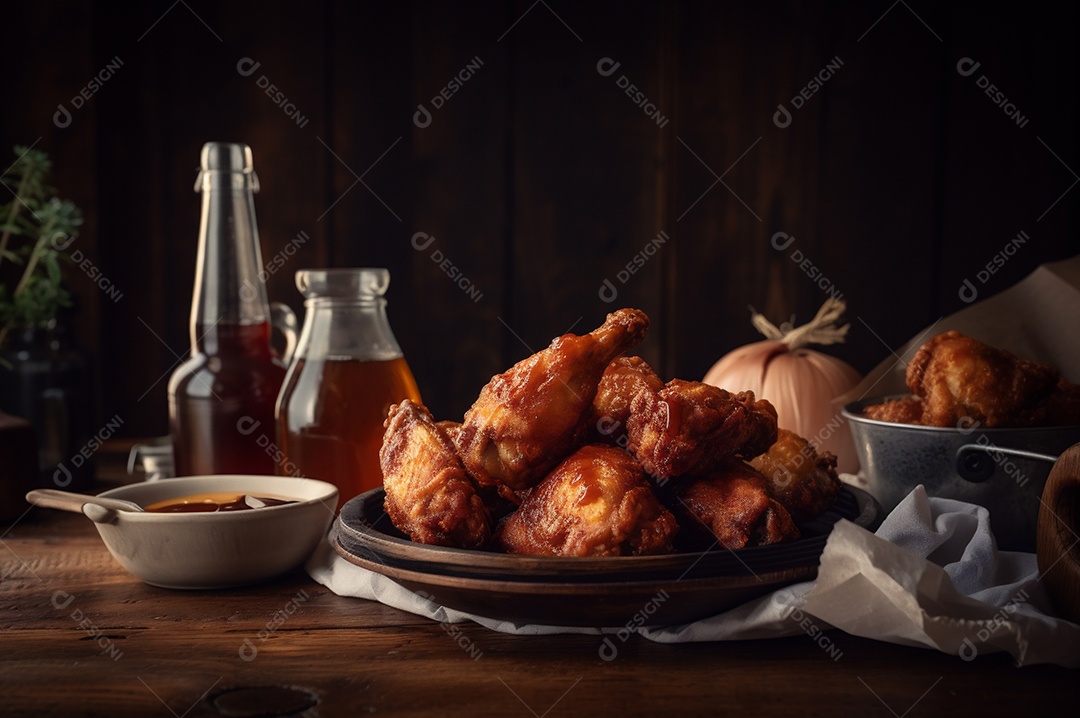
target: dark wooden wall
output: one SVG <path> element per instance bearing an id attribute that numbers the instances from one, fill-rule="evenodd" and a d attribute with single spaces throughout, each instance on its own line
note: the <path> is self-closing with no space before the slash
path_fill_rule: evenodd
<path id="1" fill-rule="evenodd" d="M 1022 230 L 1031 240 L 979 289 L 983 296 L 1003 290 L 1040 264 L 1079 252 L 1077 7 L 1073 6 L 908 3 L 518 2 L 41 2 L 6 8 L 7 61 L 0 143 L 36 143 L 56 160 L 55 184 L 84 208 L 88 222 L 76 246 L 123 295 L 115 302 L 76 269 L 69 276 L 79 298 L 77 337 L 94 359 L 99 421 L 120 414 L 129 437 L 166 431 L 166 381 L 171 368 L 185 355 L 199 205 L 192 188 L 201 144 L 209 139 L 250 143 L 263 189 L 256 202 L 266 262 L 303 231 L 311 238 L 269 280 L 270 297 L 300 307 L 292 276 L 299 267 L 385 266 L 391 270 L 390 319 L 428 403 L 438 416 L 460 416 L 486 379 L 562 332 L 588 330 L 616 306 L 643 307 L 654 321 L 642 353 L 666 375 L 697 379 L 726 351 L 756 338 L 746 306 L 764 310 L 774 321 L 811 316 L 827 294 L 791 257 L 796 250 L 848 301 L 852 332 L 838 353 L 864 372 L 933 320 L 964 305 L 957 291 Z M 124 64 L 61 129 L 52 116 L 115 57 Z M 421 129 L 413 114 L 477 58 L 483 64 Z M 1028 120 L 1021 127 L 977 87 L 985 74 Z M 306 120 L 299 126 L 259 88 L 259 77 L 276 85 Z M 659 127 L 619 86 L 622 76 L 642 91 L 664 119 Z M 623 283 L 617 274 L 662 231 L 668 239 Z M 831 62 L 837 71 L 796 111 L 791 99 Z M 431 257 L 445 257 L 483 296 L 474 302 Z M 972 76 L 960 75 L 956 63 L 966 56 L 982 64 Z M 237 71 L 243 57 L 262 63 L 250 77 Z M 788 127 L 773 122 L 781 102 L 792 112 Z M 411 242 L 417 231 L 436 238 L 421 252 Z M 606 278 L 619 293 L 610 304 L 599 297 Z M 782 252 L 771 241 L 779 231 L 796 239 Z M 597 70 L 605 57 L 621 64 L 610 76 Z"/>

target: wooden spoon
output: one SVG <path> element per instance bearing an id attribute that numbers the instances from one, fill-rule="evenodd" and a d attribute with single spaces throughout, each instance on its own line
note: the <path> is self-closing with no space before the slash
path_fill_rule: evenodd
<path id="1" fill-rule="evenodd" d="M 51 489 L 38 489 L 26 493 L 26 500 L 39 507 L 52 508 L 79 513 L 83 513 L 83 506 L 89 504 L 113 511 L 124 511 L 143 512 L 144 508 L 132 502 L 118 499 L 94 496 Z"/>
<path id="2" fill-rule="evenodd" d="M 1040 577 L 1059 616 L 1075 623 L 1080 623 L 1080 444 L 1075 444 L 1060 455 L 1048 477 L 1043 491 L 1037 526 L 1036 552 Z"/>

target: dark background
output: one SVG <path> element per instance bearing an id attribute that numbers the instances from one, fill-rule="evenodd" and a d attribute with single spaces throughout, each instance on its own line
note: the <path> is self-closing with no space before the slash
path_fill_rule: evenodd
<path id="1" fill-rule="evenodd" d="M 561 333 L 591 329 L 615 306 L 640 306 L 653 325 L 641 352 L 665 377 L 699 378 L 721 354 L 759 337 L 749 324 L 749 304 L 776 321 L 809 319 L 827 295 L 790 257 L 796 249 L 845 297 L 852 326 L 847 345 L 830 349 L 865 372 L 922 328 L 964 305 L 957 292 L 969 278 L 983 297 L 1005 289 L 1041 264 L 1079 253 L 1077 7 L 948 5 L 923 0 L 846 3 L 394 2 L 159 2 L 18 2 L 5 7 L 7 65 L 0 128 L 2 146 L 34 143 L 56 162 L 55 185 L 87 213 L 77 247 L 123 296 L 115 302 L 74 266 L 68 276 L 79 301 L 74 334 L 93 361 L 98 422 L 120 415 L 124 436 L 165 434 L 167 374 L 186 355 L 199 206 L 193 187 L 200 147 L 207 139 L 250 143 L 263 190 L 256 200 L 264 261 L 268 262 L 302 231 L 312 238 L 268 280 L 270 297 L 302 308 L 292 278 L 299 267 L 386 266 L 392 271 L 388 314 L 428 404 L 439 418 L 459 416 L 489 377 Z M 484 64 L 421 129 L 412 119 L 474 57 Z M 781 129 L 772 118 L 835 57 L 843 64 Z M 616 274 L 662 230 L 670 239 L 624 284 Z M 669 120 L 661 129 L 616 84 L 624 74 Z M 1028 120 L 1021 128 L 976 86 L 984 74 Z M 1031 239 L 983 284 L 976 276 L 1022 230 Z M 79 110 L 70 101 L 115 57 L 123 64 Z M 260 76 L 277 86 L 307 121 L 301 128 L 257 86 Z M 476 302 L 431 261 L 436 249 L 483 294 Z M 769 242 L 778 231 L 797 238 L 782 252 Z M 969 78 L 956 71 L 965 56 L 982 64 Z M 52 121 L 60 103 L 73 112 L 68 128 Z M 423 252 L 410 243 L 417 231 L 436 237 Z M 598 296 L 605 278 L 619 291 L 612 304 Z M 236 70 L 242 57 L 262 63 L 250 77 Z M 610 77 L 596 70 L 602 57 L 622 63 Z"/>

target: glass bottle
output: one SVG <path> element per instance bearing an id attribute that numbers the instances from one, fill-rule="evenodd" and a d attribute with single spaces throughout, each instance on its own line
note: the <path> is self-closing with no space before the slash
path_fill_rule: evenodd
<path id="1" fill-rule="evenodd" d="M 203 193 L 195 284 L 190 321 L 191 357 L 172 374 L 168 387 L 170 431 L 174 452 L 175 471 L 177 476 L 230 473 L 275 475 L 273 407 L 285 375 L 285 361 L 271 349 L 271 311 L 261 274 L 262 262 L 252 194 L 259 189 L 249 146 L 243 144 L 208 143 L 203 146 L 196 190 Z"/>
<path id="2" fill-rule="evenodd" d="M 278 473 L 325 480 L 338 486 L 341 504 L 358 494 L 383 484 L 378 456 L 389 406 L 406 398 L 420 403 L 418 387 L 387 320 L 385 295 L 390 279 L 388 269 L 348 269 L 300 270 L 296 276 L 297 287 L 305 298 L 306 315 L 300 338 L 276 405 L 277 437 L 284 456 Z"/>
<path id="3" fill-rule="evenodd" d="M 36 431 L 41 475 L 39 485 L 76 491 L 90 488 L 94 479 L 93 456 L 84 453 L 93 432 L 89 366 L 83 354 L 70 343 L 64 324 L 52 322 L 44 327 L 24 327 L 12 333 L 6 349 L 0 355 L 0 386 L 0 410 L 30 420 Z M 117 430 L 116 422 L 110 421 L 95 437 L 99 443 Z"/>

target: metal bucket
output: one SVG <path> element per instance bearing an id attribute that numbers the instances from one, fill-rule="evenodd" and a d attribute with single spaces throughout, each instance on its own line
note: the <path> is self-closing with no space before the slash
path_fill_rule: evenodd
<path id="1" fill-rule="evenodd" d="M 984 506 L 988 509 L 991 527 L 1001 550 L 1035 551 L 1036 529 L 1041 496 L 1049 472 L 1058 455 L 1080 440 L 1080 426 L 1024 428 L 984 428 L 973 422 L 953 428 L 930 427 L 876 421 L 863 416 L 863 408 L 897 397 L 881 397 L 848 404 L 842 411 L 851 428 L 867 489 L 882 505 L 885 512 L 890 512 L 917 484 L 923 484 L 929 496 L 954 499 Z"/>

